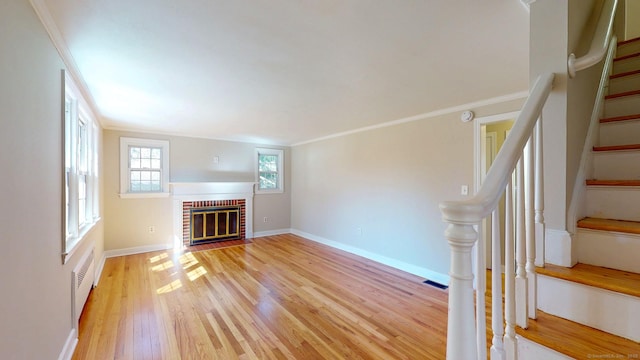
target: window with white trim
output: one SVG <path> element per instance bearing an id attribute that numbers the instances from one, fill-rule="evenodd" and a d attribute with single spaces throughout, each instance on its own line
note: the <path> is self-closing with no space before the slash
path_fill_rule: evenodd
<path id="1" fill-rule="evenodd" d="M 256 176 L 257 186 L 256 193 L 282 193 L 284 189 L 284 171 L 283 164 L 284 154 L 283 150 L 278 149 L 258 148 L 256 150 L 257 157 L 256 162 Z"/>
<path id="2" fill-rule="evenodd" d="M 120 197 L 153 197 L 168 196 L 169 192 L 169 141 L 162 140 L 120 137 L 120 166 L 121 182 Z"/>
<path id="3" fill-rule="evenodd" d="M 65 262 L 72 251 L 80 242 L 84 236 L 100 218 L 98 170 L 99 129 L 79 94 L 79 92 L 65 72 L 64 121 L 64 131 L 65 203 L 65 221 L 63 253 Z"/>

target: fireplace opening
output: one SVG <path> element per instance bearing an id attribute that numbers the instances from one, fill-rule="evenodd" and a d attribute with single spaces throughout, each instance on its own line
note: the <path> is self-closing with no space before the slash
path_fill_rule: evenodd
<path id="1" fill-rule="evenodd" d="M 202 208 L 194 208 L 190 209 L 190 245 L 195 245 L 219 241 L 242 239 L 241 228 L 241 206 L 217 206 Z"/>

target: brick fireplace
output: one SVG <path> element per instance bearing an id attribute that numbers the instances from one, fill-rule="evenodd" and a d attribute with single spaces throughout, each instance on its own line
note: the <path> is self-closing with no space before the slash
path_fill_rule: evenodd
<path id="1" fill-rule="evenodd" d="M 192 210 L 201 211 L 208 211 L 212 209 L 237 206 L 240 210 L 240 221 L 239 225 L 240 239 L 253 238 L 253 199 L 255 182 L 195 182 L 193 183 L 171 183 L 173 201 L 174 247 L 183 248 L 190 246 L 191 240 L 191 216 Z"/>

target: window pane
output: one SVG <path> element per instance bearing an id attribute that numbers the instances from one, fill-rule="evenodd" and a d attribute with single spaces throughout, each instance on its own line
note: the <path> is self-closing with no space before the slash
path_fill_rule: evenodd
<path id="1" fill-rule="evenodd" d="M 140 153 L 140 157 L 143 158 L 150 158 L 150 154 L 151 150 L 150 148 L 141 148 Z"/>
<path id="2" fill-rule="evenodd" d="M 155 171 L 151 173 L 151 178 L 154 182 L 155 181 L 159 182 L 160 180 L 160 173 L 159 171 Z"/>
<path id="3" fill-rule="evenodd" d="M 151 168 L 151 161 L 152 160 L 143 158 L 141 161 L 140 165 L 142 169 L 147 169 Z"/>
<path id="4" fill-rule="evenodd" d="M 143 181 L 147 181 L 151 179 L 151 176 L 149 171 L 142 171 L 140 172 L 141 176 L 141 180 Z"/>
<path id="5" fill-rule="evenodd" d="M 259 176 L 260 177 L 259 182 L 259 188 L 262 189 L 277 189 L 278 178 L 278 174 L 276 173 L 260 173 Z"/>
<path id="6" fill-rule="evenodd" d="M 160 169 L 161 165 L 160 164 L 160 160 L 158 159 L 152 159 L 151 162 L 151 168 L 154 169 Z"/>
<path id="7" fill-rule="evenodd" d="M 277 167 L 278 157 L 277 155 L 261 155 L 263 154 L 259 155 L 259 170 L 260 172 L 265 171 L 278 171 Z"/>
<path id="8" fill-rule="evenodd" d="M 140 157 L 140 148 L 136 147 L 131 147 L 130 150 L 130 157 L 133 159 L 139 159 Z"/>
<path id="9" fill-rule="evenodd" d="M 157 148 L 153 148 L 151 151 L 151 158 L 156 159 L 160 159 L 161 157 L 161 149 Z"/>
<path id="10" fill-rule="evenodd" d="M 131 166 L 129 166 L 133 169 L 139 169 L 140 167 L 140 160 L 138 159 L 131 159 Z"/>

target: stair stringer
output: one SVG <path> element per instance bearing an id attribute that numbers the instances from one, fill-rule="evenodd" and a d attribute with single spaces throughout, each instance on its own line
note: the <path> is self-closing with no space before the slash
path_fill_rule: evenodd
<path id="1" fill-rule="evenodd" d="M 638 342 L 640 341 L 640 322 L 631 320 L 637 317 L 640 312 L 640 298 L 595 287 L 539 274 L 538 279 L 538 308 L 544 312 L 614 334 Z"/>

